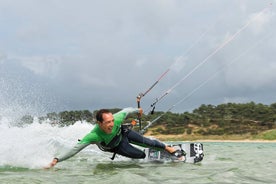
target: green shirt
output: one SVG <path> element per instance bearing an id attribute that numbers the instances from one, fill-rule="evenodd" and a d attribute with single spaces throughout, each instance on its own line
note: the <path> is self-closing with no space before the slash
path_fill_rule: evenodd
<path id="1" fill-rule="evenodd" d="M 58 161 L 60 162 L 65 160 L 68 159 L 76 154 L 87 146 L 91 144 L 98 144 L 103 142 L 107 145 L 111 142 L 116 135 L 121 131 L 121 125 L 127 117 L 129 113 L 139 112 L 139 108 L 134 108 L 128 107 L 130 108 L 125 108 L 117 113 L 113 114 L 114 118 L 114 125 L 111 133 L 110 134 L 106 134 L 105 132 L 101 130 L 98 124 L 96 124 L 92 131 L 85 136 L 70 150 L 65 153 L 59 157 L 58 156 Z"/>

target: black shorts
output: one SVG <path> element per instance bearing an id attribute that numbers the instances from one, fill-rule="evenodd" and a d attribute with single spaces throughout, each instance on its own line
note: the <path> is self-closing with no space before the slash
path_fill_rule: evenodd
<path id="1" fill-rule="evenodd" d="M 123 136 L 121 141 L 119 145 L 116 147 L 114 151 L 119 154 L 130 158 L 139 159 L 145 158 L 146 155 L 145 155 L 144 151 L 137 148 L 130 144 L 130 143 L 144 147 L 149 147 L 157 149 L 165 149 L 165 144 L 162 143 L 156 140 L 147 138 L 134 131 L 130 129 L 128 130 L 126 130 L 122 131 Z"/>

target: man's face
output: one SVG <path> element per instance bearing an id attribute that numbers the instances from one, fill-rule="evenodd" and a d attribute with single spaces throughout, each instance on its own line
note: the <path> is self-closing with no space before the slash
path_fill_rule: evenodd
<path id="1" fill-rule="evenodd" d="M 99 122 L 99 126 L 104 132 L 108 134 L 112 133 L 112 131 L 114 124 L 114 118 L 112 114 L 113 113 L 106 113 L 102 114 L 103 121 L 101 122 Z"/>

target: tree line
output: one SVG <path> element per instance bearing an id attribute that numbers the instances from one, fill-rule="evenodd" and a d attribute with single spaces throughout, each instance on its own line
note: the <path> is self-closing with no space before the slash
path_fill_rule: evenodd
<path id="1" fill-rule="evenodd" d="M 177 113 L 169 112 L 165 113 L 161 111 L 156 112 L 153 114 L 143 114 L 142 118 L 143 126 L 147 125 L 146 121 L 151 121 L 162 114 L 160 119 L 151 126 L 151 131 L 155 134 L 197 134 L 201 135 L 248 134 L 255 135 L 263 131 L 274 129 L 276 128 L 276 102 L 270 105 L 266 105 L 259 103 L 249 102 L 251 103 L 229 103 L 217 105 L 207 105 L 203 104 L 199 107 L 190 112 Z M 55 112 L 49 113 L 45 116 L 39 118 L 39 122 L 43 122 L 47 121 L 53 125 L 60 126 L 66 126 L 71 125 L 78 121 L 95 124 L 95 115 L 97 111 L 81 110 L 76 111 L 65 111 L 57 113 Z M 27 115 L 21 118 L 21 123 L 33 123 L 33 116 Z M 132 114 L 126 122 L 130 122 L 132 119 L 136 119 L 138 115 Z M 118 108 L 110 109 L 109 110 L 114 113 L 122 109 Z"/>
<path id="2" fill-rule="evenodd" d="M 204 104 L 190 112 L 178 113 L 166 113 L 155 125 L 157 128 L 153 132 L 157 134 L 194 134 L 205 135 L 244 134 L 248 134 L 255 135 L 263 131 L 274 129 L 276 128 L 276 102 L 270 105 L 266 105 L 259 103 L 249 102 L 251 103 L 231 103 L 216 105 L 206 105 Z"/>

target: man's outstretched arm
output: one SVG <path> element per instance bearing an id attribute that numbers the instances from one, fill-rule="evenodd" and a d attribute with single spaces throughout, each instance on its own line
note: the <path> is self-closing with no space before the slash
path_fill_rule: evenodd
<path id="1" fill-rule="evenodd" d="M 44 168 L 49 168 L 54 167 L 57 163 L 68 159 L 72 157 L 82 150 L 83 149 L 89 145 L 91 144 L 89 143 L 83 144 L 79 143 L 77 144 L 73 147 L 73 148 L 62 155 L 58 157 L 55 157 L 49 165 L 50 166 L 48 166 Z"/>

